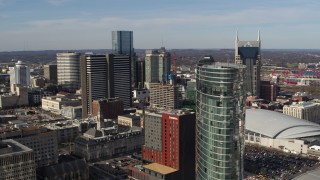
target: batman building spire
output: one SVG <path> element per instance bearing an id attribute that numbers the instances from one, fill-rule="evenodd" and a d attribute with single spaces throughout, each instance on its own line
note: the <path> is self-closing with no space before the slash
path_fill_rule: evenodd
<path id="1" fill-rule="evenodd" d="M 235 44 L 235 64 L 241 64 L 246 65 L 246 79 L 245 77 L 246 89 L 247 95 L 254 95 L 259 96 L 260 94 L 260 81 L 261 59 L 261 46 L 260 31 L 258 31 L 258 37 L 257 41 L 239 41 L 238 34 L 237 32 L 237 34 Z"/>

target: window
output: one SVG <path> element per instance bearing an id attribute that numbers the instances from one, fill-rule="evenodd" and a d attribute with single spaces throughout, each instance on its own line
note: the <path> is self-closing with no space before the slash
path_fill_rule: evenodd
<path id="1" fill-rule="evenodd" d="M 217 107 L 221 107 L 222 106 L 222 102 L 221 101 L 217 101 L 216 104 Z"/>

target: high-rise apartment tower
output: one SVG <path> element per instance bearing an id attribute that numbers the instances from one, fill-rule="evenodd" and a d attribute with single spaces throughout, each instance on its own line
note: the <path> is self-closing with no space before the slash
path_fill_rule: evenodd
<path id="1" fill-rule="evenodd" d="M 199 64 L 196 69 L 197 102 L 196 103 L 197 108 L 196 121 L 196 179 L 199 180 L 216 179 L 217 180 L 236 179 L 240 180 L 243 179 L 243 159 L 244 141 L 243 136 L 244 114 L 244 105 L 245 95 L 243 78 L 244 80 L 244 65 L 216 63 L 210 64 Z"/>
<path id="2" fill-rule="evenodd" d="M 28 86 L 30 83 L 30 70 L 29 66 L 21 61 L 18 61 L 15 65 L 14 67 L 10 68 L 10 84 L 11 92 L 15 92 L 16 87 L 17 85 L 24 86 Z"/>

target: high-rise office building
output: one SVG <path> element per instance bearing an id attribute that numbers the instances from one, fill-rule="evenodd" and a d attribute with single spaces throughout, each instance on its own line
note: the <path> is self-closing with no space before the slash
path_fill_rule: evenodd
<path id="1" fill-rule="evenodd" d="M 56 84 L 57 82 L 57 65 L 50 64 L 52 65 L 44 65 L 44 76 L 47 82 L 50 82 Z"/>
<path id="2" fill-rule="evenodd" d="M 78 89 L 80 88 L 80 53 L 72 52 L 67 52 L 65 53 L 57 53 L 57 76 L 58 84 L 62 86 L 63 90 L 69 91 L 70 92 L 74 92 Z"/>
<path id="3" fill-rule="evenodd" d="M 10 84 L 11 92 L 14 93 L 16 88 L 14 88 L 18 85 L 22 86 L 26 86 L 30 85 L 30 70 L 29 66 L 21 61 L 18 61 L 15 65 L 14 67 L 10 68 Z"/>
<path id="4" fill-rule="evenodd" d="M 130 62 L 130 56 L 122 55 L 106 54 L 108 55 L 85 55 L 81 57 L 81 78 L 82 100 L 82 107 L 83 105 L 82 114 L 83 118 L 88 117 L 88 114 L 92 114 L 92 104 L 93 100 L 97 100 L 107 98 L 119 98 L 123 103 L 123 107 L 127 108 L 131 107 L 132 101 L 131 89 Z"/>
<path id="5" fill-rule="evenodd" d="M 135 62 L 137 57 L 135 55 L 133 45 L 133 31 L 112 31 L 112 48 L 113 54 L 118 55 L 125 55 L 130 56 L 131 76 L 131 80 L 132 86 L 135 86 L 136 79 L 136 75 L 135 70 L 136 72 L 135 64 L 136 66 Z"/>
<path id="6" fill-rule="evenodd" d="M 145 61 L 143 60 L 139 60 L 137 61 L 136 62 L 136 72 L 135 70 L 136 75 L 136 79 L 135 83 L 136 83 L 135 87 L 140 88 L 140 89 L 144 87 L 145 77 Z"/>
<path id="7" fill-rule="evenodd" d="M 194 179 L 195 175 L 195 113 L 187 111 L 179 110 L 173 110 L 175 111 L 155 112 L 146 113 L 145 128 L 145 144 L 143 147 L 142 155 L 144 160 L 161 164 L 175 169 L 179 171 L 180 179 Z"/>
<path id="8" fill-rule="evenodd" d="M 196 179 L 200 180 L 215 179 L 219 180 L 232 179 L 243 179 L 243 159 L 244 141 L 243 137 L 244 113 L 244 102 L 245 98 L 244 85 L 244 70 L 245 66 L 233 64 L 214 63 L 212 64 L 206 64 L 198 65 L 196 69 L 197 96 L 196 143 Z"/>
<path id="9" fill-rule="evenodd" d="M 132 106 L 132 95 L 131 91 L 132 87 L 131 80 L 131 66 L 130 61 L 131 63 L 131 57 L 126 55 L 119 55 L 107 54 L 108 67 L 109 85 L 109 98 L 113 98 L 116 97 L 120 99 L 123 103 L 124 108 L 128 108 Z"/>
<path id="10" fill-rule="evenodd" d="M 35 158 L 33 150 L 11 139 L 7 139 L 9 140 L 4 140 L 0 141 L 0 179 L 7 180 L 27 180 L 36 179 L 36 169 Z"/>
<path id="11" fill-rule="evenodd" d="M 162 82 L 166 82 L 170 79 L 169 78 L 171 67 L 171 60 L 170 53 L 166 52 L 165 48 L 161 46 L 161 49 L 157 50 L 146 50 L 145 55 L 145 81 L 149 83 L 153 82 L 155 83 Z"/>
<path id="12" fill-rule="evenodd" d="M 106 57 L 106 55 L 84 55 L 82 56 L 81 57 L 81 61 L 80 65 L 81 69 L 81 80 L 82 102 L 82 117 L 85 118 L 92 112 L 92 104 L 93 100 L 97 100 L 103 98 L 107 98 L 109 97 L 108 92 L 109 88 L 108 87 L 108 79 L 109 81 L 108 72 L 108 65 Z"/>
<path id="13" fill-rule="evenodd" d="M 246 87 L 246 94 L 247 92 L 249 96 L 250 95 L 260 96 L 260 82 L 261 60 L 261 45 L 260 32 L 258 32 L 258 37 L 257 41 L 240 41 L 238 37 L 238 33 L 236 36 L 235 45 L 235 63 L 237 64 L 241 64 L 246 65 L 246 77 L 245 81 Z"/>
<path id="14" fill-rule="evenodd" d="M 133 31 L 112 31 L 112 46 L 113 54 L 116 54 L 129 55 L 133 54 L 134 49 L 133 48 Z"/>
<path id="15" fill-rule="evenodd" d="M 277 84 L 270 81 L 260 81 L 260 98 L 270 101 L 272 101 L 276 100 L 277 94 L 278 86 Z"/>

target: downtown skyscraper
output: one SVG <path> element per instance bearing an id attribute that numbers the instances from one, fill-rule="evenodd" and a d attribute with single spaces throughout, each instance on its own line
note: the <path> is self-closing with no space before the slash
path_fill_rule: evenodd
<path id="1" fill-rule="evenodd" d="M 238 33 L 237 32 L 235 43 L 235 64 L 242 64 L 246 66 L 246 77 L 245 81 L 246 87 L 246 91 L 247 95 L 260 96 L 260 82 L 261 60 L 261 45 L 260 32 L 258 32 L 258 36 L 257 41 L 240 41 L 238 37 Z"/>
<path id="2" fill-rule="evenodd" d="M 56 54 L 57 58 L 57 75 L 58 85 L 61 85 L 63 89 L 70 92 L 74 92 L 80 88 L 80 58 L 81 54 L 80 53 L 72 52 L 66 52 L 64 53 L 58 53 Z"/>
<path id="3" fill-rule="evenodd" d="M 81 80 L 82 102 L 82 117 L 85 118 L 89 116 L 87 115 L 92 113 L 92 104 L 93 100 L 96 100 L 109 97 L 108 92 L 109 88 L 108 87 L 108 65 L 106 57 L 106 55 L 84 55 L 82 56 L 81 57 Z"/>
<path id="4" fill-rule="evenodd" d="M 151 83 L 166 82 L 169 80 L 169 76 L 171 72 L 171 58 L 170 53 L 166 51 L 164 47 L 162 47 L 158 50 L 146 50 L 145 55 L 145 80 L 147 83 Z"/>
<path id="5" fill-rule="evenodd" d="M 136 59 L 133 46 L 133 31 L 112 31 L 112 53 L 115 55 L 121 55 L 128 56 L 130 57 L 131 79 L 131 85 L 132 87 L 135 86 L 137 80 L 136 79 L 136 67 L 135 69 L 136 63 Z"/>
<path id="6" fill-rule="evenodd" d="M 16 86 L 29 86 L 30 84 L 30 67 L 26 64 L 21 61 L 18 61 L 15 65 L 14 67 L 10 68 L 10 84 L 11 92 L 14 93 L 16 89 Z"/>
<path id="7" fill-rule="evenodd" d="M 130 56 L 109 54 L 105 55 L 83 55 L 81 58 L 81 78 L 82 100 L 82 117 L 85 118 L 92 113 L 92 101 L 107 98 L 118 98 L 123 102 L 123 106 L 127 108 L 131 107 L 132 102 L 131 87 L 131 80 L 130 76 L 131 72 L 130 65 Z"/>
<path id="8" fill-rule="evenodd" d="M 134 49 L 133 48 L 133 32 L 131 31 L 112 31 L 112 48 L 113 54 L 122 54 L 129 55 L 133 54 Z"/>
<path id="9" fill-rule="evenodd" d="M 219 180 L 234 179 L 243 180 L 243 162 L 244 140 L 243 135 L 245 95 L 244 88 L 244 72 L 245 66 L 241 65 L 221 63 L 200 63 L 196 69 L 197 98 L 196 107 L 197 105 L 196 120 L 196 179 L 201 180 L 214 179 Z"/>

